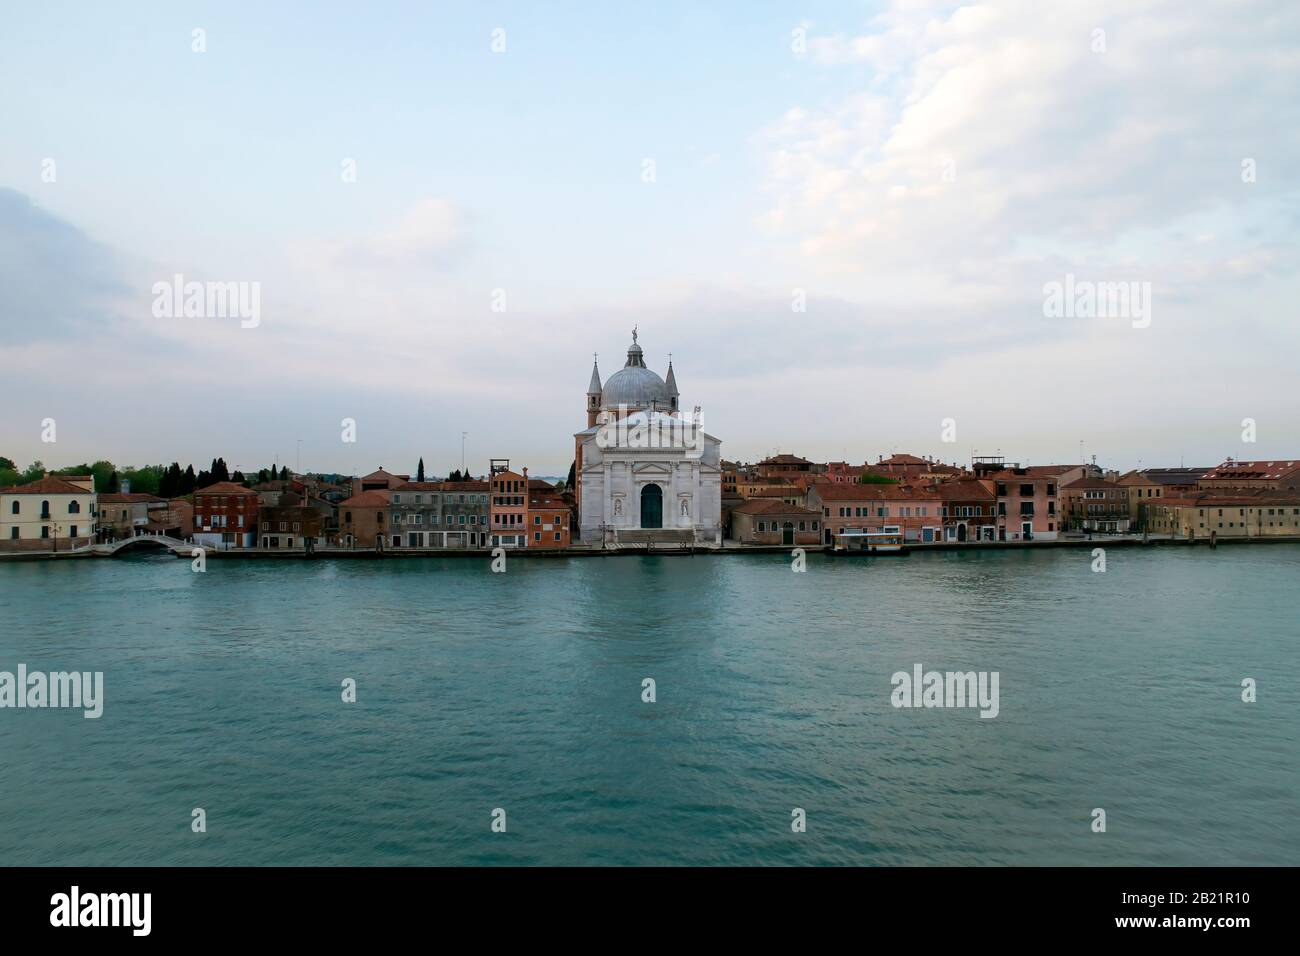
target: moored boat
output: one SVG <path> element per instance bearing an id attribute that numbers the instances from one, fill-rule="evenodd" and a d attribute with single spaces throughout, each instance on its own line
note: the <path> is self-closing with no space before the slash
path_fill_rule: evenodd
<path id="1" fill-rule="evenodd" d="M 844 556 L 891 555 L 905 555 L 909 553 L 904 543 L 904 537 L 901 531 L 875 532 L 856 531 L 848 531 L 833 535 L 833 547 L 831 553 Z"/>

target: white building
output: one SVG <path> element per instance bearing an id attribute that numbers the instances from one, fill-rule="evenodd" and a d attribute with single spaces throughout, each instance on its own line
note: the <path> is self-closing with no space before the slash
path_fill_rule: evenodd
<path id="1" fill-rule="evenodd" d="M 583 544 L 640 541 L 657 536 L 645 533 L 662 530 L 676 533 L 659 535 L 704 544 L 720 544 L 721 512 L 720 441 L 702 431 L 698 407 L 689 419 L 681 416 L 674 372 L 670 361 L 666 380 L 646 367 L 635 329 L 625 365 L 602 385 L 595 362 L 587 395 L 588 427 L 575 435 L 575 464 L 580 537 Z"/>
<path id="2" fill-rule="evenodd" d="M 92 476 L 57 477 L 48 475 L 29 484 L 0 489 L 0 550 L 64 550 L 92 543 L 96 532 L 97 497 Z"/>

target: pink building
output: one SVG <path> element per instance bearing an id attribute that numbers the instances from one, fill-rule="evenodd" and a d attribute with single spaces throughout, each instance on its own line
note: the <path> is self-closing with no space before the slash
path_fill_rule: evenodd
<path id="1" fill-rule="evenodd" d="M 996 525 L 998 540 L 1014 541 L 1031 540 L 1055 540 L 1059 533 L 1061 521 L 1059 474 L 1012 466 L 988 476 L 993 482 L 997 503 Z"/>
<path id="2" fill-rule="evenodd" d="M 933 490 L 909 485 L 895 484 L 817 482 L 808 487 L 807 508 L 822 514 L 824 543 L 830 544 L 834 534 L 850 531 L 901 532 L 908 542 L 931 542 L 940 540 L 943 526 L 943 501 Z"/>

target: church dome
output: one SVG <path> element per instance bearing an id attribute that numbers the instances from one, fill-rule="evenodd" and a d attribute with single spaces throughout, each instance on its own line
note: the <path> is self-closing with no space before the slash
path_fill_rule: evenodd
<path id="1" fill-rule="evenodd" d="M 647 368 L 634 366 L 627 366 L 610 377 L 605 384 L 602 393 L 603 403 L 608 409 L 622 405 L 640 407 L 647 407 L 656 402 L 667 407 L 671 399 L 666 383 L 660 376 Z"/>
<path id="2" fill-rule="evenodd" d="M 645 366 L 642 349 L 636 342 L 636 334 L 634 330 L 632 344 L 629 348 L 626 366 L 614 374 L 606 381 L 601 393 L 601 405 L 610 410 L 621 405 L 646 409 L 655 403 L 664 408 L 672 407 L 673 391 L 660 376 Z"/>

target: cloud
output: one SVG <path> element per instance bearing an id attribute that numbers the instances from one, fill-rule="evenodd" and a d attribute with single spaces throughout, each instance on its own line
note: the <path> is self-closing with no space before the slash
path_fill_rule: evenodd
<path id="1" fill-rule="evenodd" d="M 108 247 L 89 238 L 84 232 L 46 211 L 18 192 L 0 187 L 0 342 L 10 346 L 101 333 L 117 319 L 121 298 L 130 292 L 119 257 Z"/>
<path id="2" fill-rule="evenodd" d="M 392 268 L 445 270 L 454 263 L 466 237 L 463 211 L 450 201 L 432 198 L 419 201 L 402 215 L 393 225 L 360 241 L 343 241 L 334 244 L 330 262 L 333 268 L 371 270 Z"/>
<path id="3" fill-rule="evenodd" d="M 1234 217 L 1262 198 L 1264 175 L 1254 186 L 1241 182 L 1241 163 L 1250 157 L 1270 173 L 1272 197 L 1296 188 L 1300 141 L 1284 121 L 1300 82 L 1300 54 L 1295 47 L 1300 9 L 1289 3 L 1257 3 L 1248 10 L 1207 2 L 1116 0 L 1045 7 L 1034 0 L 999 0 L 960 6 L 895 2 L 859 36 L 812 37 L 812 61 L 832 70 L 867 67 L 871 78 L 836 101 L 791 109 L 759 137 L 768 154 L 766 189 L 771 200 L 761 226 L 828 274 L 892 273 L 900 290 L 923 288 L 936 298 L 966 296 L 973 287 L 1006 288 L 1007 268 L 1080 253 L 1120 268 L 1142 267 L 1144 254 L 1196 216 Z M 1181 278 L 1175 261 L 1154 261 L 1170 273 L 1151 277 L 1171 284 Z M 1224 251 L 1223 263 L 1253 256 L 1247 247 Z"/>

